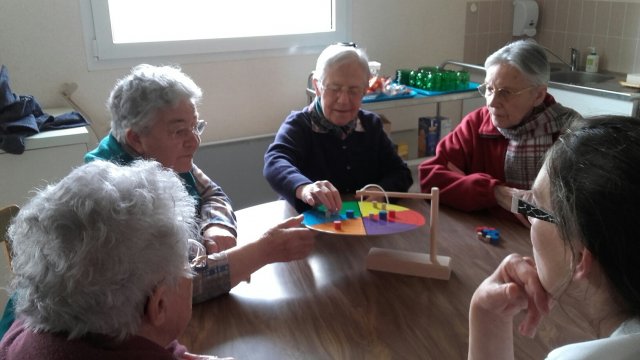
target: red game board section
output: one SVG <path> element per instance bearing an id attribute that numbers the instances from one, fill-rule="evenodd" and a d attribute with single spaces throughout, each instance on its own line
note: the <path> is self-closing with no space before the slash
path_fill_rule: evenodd
<path id="1" fill-rule="evenodd" d="M 425 224 L 425 220 L 423 216 L 415 211 L 409 210 L 403 211 L 396 211 L 395 218 L 396 222 L 400 222 L 413 225 L 414 226 L 421 226 Z"/>

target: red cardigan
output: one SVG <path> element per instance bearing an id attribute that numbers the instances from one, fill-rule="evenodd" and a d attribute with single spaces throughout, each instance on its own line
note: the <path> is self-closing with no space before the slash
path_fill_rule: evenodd
<path id="1" fill-rule="evenodd" d="M 494 193 L 495 186 L 503 185 L 520 188 L 506 182 L 504 169 L 506 152 L 509 142 L 492 123 L 488 108 L 483 106 L 464 117 L 460 124 L 437 145 L 435 157 L 428 159 L 419 165 L 419 175 L 421 190 L 428 193 L 432 187 L 438 187 L 440 191 L 440 199 L 441 203 L 463 211 L 472 211 L 488 209 L 496 216 L 507 217 L 517 221 L 515 216 L 498 205 Z M 551 95 L 547 94 L 544 100 L 545 111 L 557 103 Z M 571 119 L 580 115 L 565 107 L 560 116 Z M 464 175 L 446 168 L 449 163 L 461 170 Z M 554 138 L 560 136 L 559 132 L 554 134 Z"/>
<path id="2" fill-rule="evenodd" d="M 505 182 L 504 164 L 506 151 L 509 142 L 492 124 L 490 114 L 485 105 L 467 115 L 455 129 L 441 140 L 437 146 L 435 157 L 428 159 L 419 165 L 419 173 L 420 185 L 423 192 L 430 192 L 431 187 L 438 187 L 440 191 L 440 202 L 463 211 L 472 211 L 497 207 L 497 202 L 494 195 L 494 187 Z M 447 163 L 452 163 L 467 175 L 460 174 L 447 168 Z"/>

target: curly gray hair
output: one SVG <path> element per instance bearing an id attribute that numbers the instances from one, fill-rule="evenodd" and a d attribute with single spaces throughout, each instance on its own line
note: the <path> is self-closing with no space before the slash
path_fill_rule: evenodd
<path id="1" fill-rule="evenodd" d="M 186 191 L 176 175 L 156 162 L 140 160 L 129 166 L 121 166 L 105 161 L 95 161 L 77 168 L 59 182 L 42 189 L 21 210 L 10 226 L 8 234 L 14 253 L 12 264 L 14 273 L 12 285 L 16 295 L 16 313 L 24 318 L 26 326 L 35 331 L 60 332 L 67 333 L 70 339 L 89 333 L 103 334 L 119 339 L 135 334 L 140 326 L 147 299 L 159 283 L 176 287 L 181 276 L 191 276 L 187 260 L 187 238 L 195 238 L 195 201 Z"/>
<path id="2" fill-rule="evenodd" d="M 133 68 L 129 74 L 117 82 L 107 101 L 107 107 L 111 114 L 111 131 L 113 135 L 120 143 L 124 144 L 127 129 L 132 129 L 139 133 L 145 132 L 150 126 L 149 122 L 156 111 L 175 106 L 184 99 L 188 99 L 195 105 L 202 99 L 202 91 L 191 78 L 176 67 L 168 66 L 154 66 L 146 64 L 142 64 Z"/>

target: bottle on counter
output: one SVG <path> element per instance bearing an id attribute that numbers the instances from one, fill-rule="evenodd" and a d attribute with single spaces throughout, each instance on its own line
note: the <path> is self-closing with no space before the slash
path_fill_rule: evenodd
<path id="1" fill-rule="evenodd" d="M 599 56 L 596 52 L 596 51 L 595 47 L 590 47 L 590 52 L 586 59 L 586 69 L 585 67 L 586 72 L 594 73 L 598 72 L 599 60 Z"/>

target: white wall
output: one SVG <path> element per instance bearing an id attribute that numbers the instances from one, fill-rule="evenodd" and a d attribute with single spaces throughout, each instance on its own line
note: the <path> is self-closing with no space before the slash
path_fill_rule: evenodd
<path id="1" fill-rule="evenodd" d="M 8 67 L 11 87 L 15 93 L 34 95 L 43 107 L 57 107 L 67 105 L 59 92 L 64 82 L 76 82 L 79 86 L 73 97 L 97 125 L 100 135 L 108 131 L 109 125 L 104 102 L 116 80 L 128 72 L 128 68 L 91 71 L 87 68 L 79 0 L 2 0 L 0 7 L 0 62 Z M 306 102 L 304 90 L 308 73 L 314 66 L 317 54 L 310 54 L 235 61 L 225 61 L 182 64 L 183 69 L 203 88 L 205 96 L 200 109 L 201 116 L 209 121 L 210 126 L 205 131 L 203 142 L 223 140 L 274 133 L 285 116 L 293 109 L 301 108 Z M 382 72 L 390 76 L 397 68 L 439 64 L 446 59 L 462 59 L 464 34 L 465 1 L 461 0 L 400 1 L 366 0 L 352 0 L 353 23 L 352 39 L 367 50 L 371 59 L 382 63 Z M 406 111 L 385 112 L 391 119 L 410 118 L 410 124 L 415 125 L 418 116 L 425 113 L 425 109 L 410 109 Z"/>

